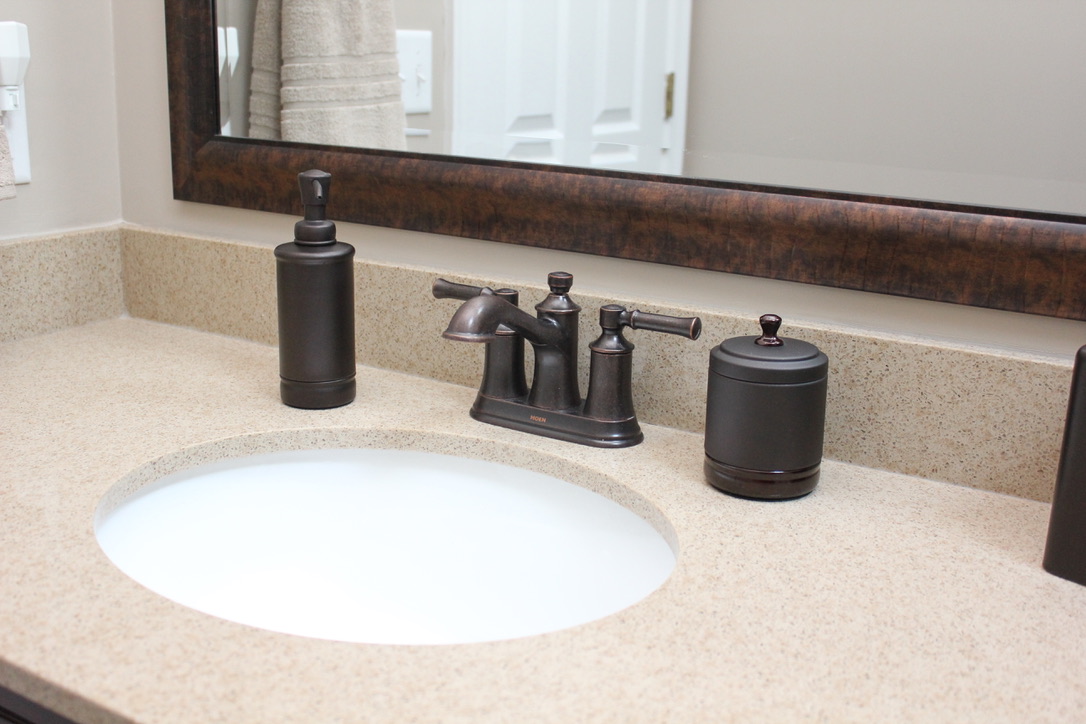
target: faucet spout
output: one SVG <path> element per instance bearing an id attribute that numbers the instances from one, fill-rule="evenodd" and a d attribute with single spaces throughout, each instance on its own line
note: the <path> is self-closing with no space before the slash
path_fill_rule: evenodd
<path id="1" fill-rule="evenodd" d="M 491 342 L 497 339 L 497 329 L 503 325 L 518 332 L 535 345 L 550 346 L 561 342 L 562 333 L 558 326 L 549 320 L 535 317 L 497 295 L 487 287 L 482 293 L 465 301 L 454 314 L 442 336 L 448 339 L 471 342 Z"/>

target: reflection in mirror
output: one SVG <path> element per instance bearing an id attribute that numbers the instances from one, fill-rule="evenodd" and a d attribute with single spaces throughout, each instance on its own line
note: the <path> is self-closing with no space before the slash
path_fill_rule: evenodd
<path id="1" fill-rule="evenodd" d="M 690 28 L 690 0 L 456 0 L 449 5 L 388 0 L 218 0 L 222 133 L 232 135 L 605 169 L 680 174 L 682 170 Z M 393 106 L 384 85 L 394 79 L 402 126 L 394 132 L 390 118 L 372 116 Z M 344 128 L 338 133 L 322 120 L 329 115 Z M 400 21 L 398 31 L 391 23 L 394 4 Z M 367 143 L 363 130 L 381 131 Z M 285 133 L 279 135 L 279 113 Z"/>
<path id="2" fill-rule="evenodd" d="M 830 6 L 798 0 L 638 0 L 372 0 L 352 7 L 385 5 L 396 18 L 405 125 L 400 137 L 365 144 L 346 138 L 296 140 L 590 168 L 599 168 L 1075 214 L 1086 213 L 1086 98 L 1078 75 L 1086 60 L 1086 5 L 1076 0 L 991 5 L 977 0 L 915 0 L 910 3 L 839 0 Z M 247 136 L 249 93 L 254 19 L 259 4 L 337 6 L 336 0 L 218 0 L 223 134 Z"/>
<path id="3" fill-rule="evenodd" d="M 398 150 L 406 150 L 404 111 L 401 95 L 393 0 L 247 0 L 232 2 L 218 2 L 218 39 L 220 88 L 220 98 L 227 101 L 220 108 L 224 133 L 237 132 L 253 138 Z"/>

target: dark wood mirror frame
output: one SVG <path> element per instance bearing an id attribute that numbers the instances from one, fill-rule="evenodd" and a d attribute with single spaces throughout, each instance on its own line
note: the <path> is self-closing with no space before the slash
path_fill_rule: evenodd
<path id="1" fill-rule="evenodd" d="M 283 213 L 300 214 L 296 173 L 315 167 L 332 172 L 334 217 L 338 220 L 615 257 L 1080 320 L 1086 319 L 1086 217 L 1006 210 L 848 194 L 348 148 L 220 137 L 213 0 L 165 0 L 174 194 L 175 199 Z"/>

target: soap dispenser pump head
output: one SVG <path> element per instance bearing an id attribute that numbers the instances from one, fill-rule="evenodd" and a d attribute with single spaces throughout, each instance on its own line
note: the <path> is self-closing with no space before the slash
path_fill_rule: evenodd
<path id="1" fill-rule="evenodd" d="M 300 173 L 298 177 L 302 202 L 304 206 L 304 219 L 295 223 L 295 241 L 302 245 L 323 245 L 336 243 L 336 227 L 334 222 L 327 220 L 326 212 L 331 182 L 331 174 L 318 170 L 310 170 Z"/>

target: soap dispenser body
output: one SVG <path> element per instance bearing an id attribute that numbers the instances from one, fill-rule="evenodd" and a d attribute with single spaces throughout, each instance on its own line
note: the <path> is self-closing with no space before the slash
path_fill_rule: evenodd
<path id="1" fill-rule="evenodd" d="M 1043 567 L 1050 573 L 1082 585 L 1086 585 L 1086 346 L 1077 352 L 1073 373 L 1060 460 L 1050 517 Z"/>
<path id="2" fill-rule="evenodd" d="M 298 175 L 307 217 L 295 225 L 295 241 L 276 247 L 281 399 L 288 406 L 309 409 L 324 409 L 342 406 L 354 400 L 356 392 L 353 259 L 354 247 L 336 240 L 334 223 L 326 219 L 324 213 L 331 175 L 320 171 L 308 171 Z"/>
<path id="3" fill-rule="evenodd" d="M 324 409 L 342 406 L 352 402 L 356 396 L 353 262 L 354 248 L 347 244 L 339 242 L 325 247 L 306 247 L 295 243 L 283 244 L 276 248 L 281 392 L 282 401 L 289 406 L 308 409 Z"/>

